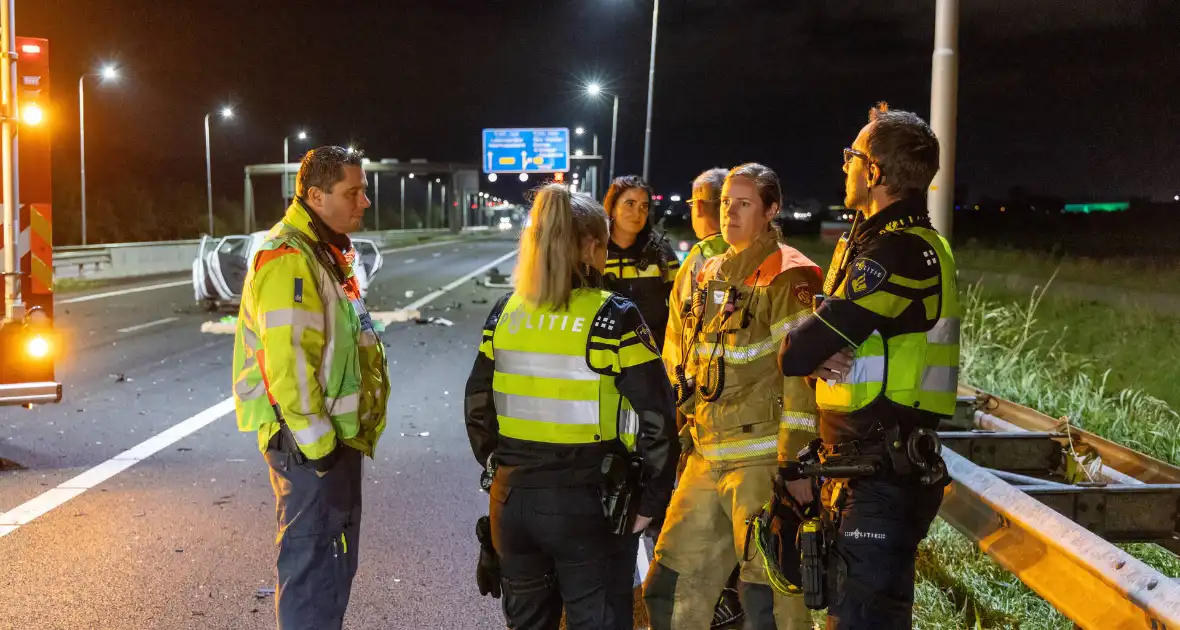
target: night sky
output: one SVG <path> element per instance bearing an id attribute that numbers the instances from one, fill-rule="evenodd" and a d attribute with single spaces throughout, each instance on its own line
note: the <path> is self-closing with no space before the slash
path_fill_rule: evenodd
<path id="1" fill-rule="evenodd" d="M 17 33 L 50 38 L 55 102 L 55 186 L 59 199 L 76 191 L 78 167 L 77 77 L 108 60 L 118 61 L 125 77 L 117 84 L 86 83 L 88 187 L 92 196 L 129 181 L 150 188 L 204 181 L 202 116 L 228 102 L 240 114 L 230 123 L 213 123 L 214 192 L 240 200 L 243 165 L 281 161 L 283 136 L 307 127 L 316 143 L 357 144 L 371 157 L 421 158 L 478 163 L 480 130 L 485 127 L 584 125 L 598 132 L 604 155 L 610 131 L 610 103 L 585 100 L 580 88 L 593 78 L 620 94 L 618 172 L 641 170 L 651 11 L 651 0 L 320 0 L 230 0 L 17 0 Z M 758 160 L 778 170 L 789 196 L 838 203 L 842 192 L 840 151 L 853 140 L 871 104 L 881 99 L 928 117 L 934 0 L 895 2 L 848 0 L 662 0 L 654 102 L 652 178 L 659 192 L 687 194 L 690 178 L 705 168 Z M 958 178 L 972 200 L 982 194 L 1003 195 L 1013 185 L 1075 199 L 1171 198 L 1180 191 L 1180 4 L 1168 0 L 962 0 Z M 507 176 L 484 190 L 515 200 L 524 187 Z"/>

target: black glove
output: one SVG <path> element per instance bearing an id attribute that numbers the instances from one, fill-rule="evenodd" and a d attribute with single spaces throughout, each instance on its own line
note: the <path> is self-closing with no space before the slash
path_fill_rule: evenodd
<path id="1" fill-rule="evenodd" d="M 494 549 L 490 529 L 490 520 L 488 516 L 483 516 L 477 521 L 476 534 L 481 546 L 476 572 L 476 581 L 482 597 L 491 594 L 496 599 L 501 598 L 501 575 L 499 562 Z"/>

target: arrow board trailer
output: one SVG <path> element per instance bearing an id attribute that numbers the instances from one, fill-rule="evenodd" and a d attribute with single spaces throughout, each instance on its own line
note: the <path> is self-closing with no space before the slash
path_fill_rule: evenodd
<path id="1" fill-rule="evenodd" d="M 0 223 L 4 231 L 0 247 L 2 293 L 0 301 L 0 405 L 27 405 L 60 402 L 62 389 L 55 376 L 55 361 L 61 350 L 58 336 L 54 332 L 54 312 L 52 244 L 51 134 L 54 124 L 50 102 L 49 44 L 47 39 L 16 36 L 13 41 L 6 41 L 10 48 L 8 58 L 16 66 L 12 73 L 2 72 L 5 91 L 16 95 L 0 107 L 3 130 L 0 141 L 11 140 L 11 146 L 4 147 L 1 174 L 4 184 L 0 194 Z M 9 28 L 11 24 L 2 24 L 0 30 Z"/>
<path id="2" fill-rule="evenodd" d="M 570 136 L 568 128 L 520 128 L 516 129 L 483 129 L 481 159 L 484 173 L 563 173 L 569 171 L 569 154 Z"/>

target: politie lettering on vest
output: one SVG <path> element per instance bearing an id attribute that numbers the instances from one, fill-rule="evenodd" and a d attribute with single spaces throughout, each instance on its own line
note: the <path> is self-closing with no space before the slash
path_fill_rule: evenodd
<path id="1" fill-rule="evenodd" d="M 482 340 L 465 391 L 465 419 L 472 450 L 482 472 L 491 469 L 488 525 L 476 577 L 482 594 L 499 594 L 490 584 L 502 584 L 503 608 L 508 627 L 557 627 L 563 610 L 589 627 L 611 627 L 610 618 L 632 619 L 631 584 L 639 532 L 667 506 L 679 451 L 674 432 L 675 416 L 670 385 L 636 304 L 601 287 L 608 235 L 606 214 L 588 194 L 572 193 L 562 185 L 547 185 L 538 190 L 522 237 L 514 291 L 496 302 L 483 327 Z M 563 602 L 563 592 L 573 591 L 579 597 Z"/>

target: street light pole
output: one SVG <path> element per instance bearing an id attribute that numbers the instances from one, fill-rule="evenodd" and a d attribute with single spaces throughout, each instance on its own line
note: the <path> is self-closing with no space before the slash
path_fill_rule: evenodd
<path id="1" fill-rule="evenodd" d="M 400 200 L 399 204 L 400 212 L 400 216 L 399 229 L 405 229 L 405 176 L 404 174 L 400 176 Z"/>
<path id="2" fill-rule="evenodd" d="M 289 137 L 284 135 L 283 154 L 284 152 L 283 163 L 283 170 L 281 186 L 281 194 L 283 198 L 283 205 L 285 206 L 287 202 L 286 194 L 288 182 L 289 145 Z"/>
<path id="3" fill-rule="evenodd" d="M 652 24 L 652 30 L 647 101 L 646 123 L 644 147 L 643 172 L 643 179 L 650 184 L 649 176 L 650 148 L 652 121 L 653 98 L 658 19 L 659 0 L 654 0 Z"/>
<path id="4" fill-rule="evenodd" d="M 210 137 L 209 124 L 210 114 L 208 112 L 204 118 L 205 155 L 207 172 L 207 193 L 208 215 L 208 233 L 211 238 L 213 235 L 213 217 L 212 194 L 211 169 Z"/>
<path id="5" fill-rule="evenodd" d="M 958 62 L 959 0 L 937 0 L 935 22 L 935 40 L 932 64 L 931 105 L 931 127 L 939 142 L 939 169 L 929 188 L 928 206 L 933 226 L 943 237 L 950 240 L 952 235 L 955 180 L 955 157 L 958 81 Z"/>
<path id="6" fill-rule="evenodd" d="M 609 170 L 609 179 L 608 184 L 614 180 L 615 174 L 615 160 L 617 140 L 617 126 L 619 106 L 619 97 L 613 94 L 614 100 L 613 105 L 612 124 L 611 147 L 611 152 Z"/>
<path id="7" fill-rule="evenodd" d="M 375 170 L 373 174 L 374 178 L 374 204 L 375 230 L 380 231 L 379 194 L 379 189 L 380 173 Z"/>
<path id="8" fill-rule="evenodd" d="M 81 200 L 81 245 L 87 245 L 87 228 L 85 160 L 84 108 L 84 93 L 83 82 L 85 75 L 79 77 L 78 86 L 79 108 L 80 136 L 80 149 L 81 163 L 80 170 L 81 186 L 80 190 Z"/>
<path id="9" fill-rule="evenodd" d="M 208 233 L 211 238 L 213 235 L 213 208 L 212 191 L 210 137 L 209 124 L 211 113 L 207 113 L 204 118 L 205 151 L 207 175 L 207 193 L 208 215 Z M 231 107 L 224 107 L 220 112 L 223 118 L 231 118 L 233 114 Z"/>
<path id="10" fill-rule="evenodd" d="M 595 157 L 595 164 L 590 167 L 594 170 L 594 175 L 591 181 L 591 193 L 594 198 L 597 199 L 597 193 L 599 182 L 598 162 L 602 161 L 598 158 L 598 137 L 596 131 L 593 135 L 592 152 Z"/>

